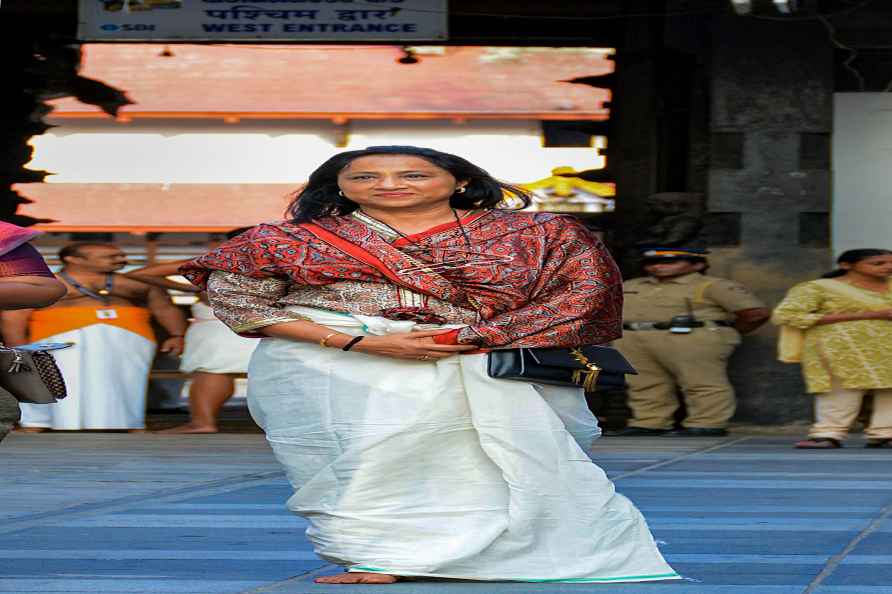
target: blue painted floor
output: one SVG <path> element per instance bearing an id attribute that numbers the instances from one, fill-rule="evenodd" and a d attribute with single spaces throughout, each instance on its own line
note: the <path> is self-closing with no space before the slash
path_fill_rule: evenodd
<path id="1" fill-rule="evenodd" d="M 305 524 L 282 507 L 290 491 L 261 435 L 172 436 L 56 433 L 37 435 L 15 434 L 0 446 L 0 592 L 20 594 L 66 593 L 255 594 L 363 593 L 368 592 L 467 594 L 597 592 L 624 594 L 892 594 L 892 450 L 864 450 L 856 439 L 843 450 L 820 452 L 791 450 L 792 438 L 738 435 L 723 439 L 603 438 L 595 447 L 597 459 L 616 481 L 618 490 L 638 503 L 669 561 L 687 580 L 678 582 L 596 585 L 435 582 L 409 582 L 386 586 L 324 586 L 313 584 L 313 577 L 338 571 L 315 556 L 302 534 Z"/>

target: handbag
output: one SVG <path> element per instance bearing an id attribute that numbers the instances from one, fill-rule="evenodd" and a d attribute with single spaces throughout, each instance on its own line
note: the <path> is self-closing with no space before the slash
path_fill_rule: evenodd
<path id="1" fill-rule="evenodd" d="M 489 351 L 487 369 L 489 377 L 572 387 L 581 387 L 589 393 L 597 388 L 624 388 L 626 374 L 637 374 L 636 370 L 616 349 L 600 346 L 585 346 L 573 348 L 519 348 Z"/>
<path id="2" fill-rule="evenodd" d="M 0 385 L 20 402 L 34 404 L 51 404 L 67 397 L 67 392 L 64 380 L 52 354 L 45 350 L 26 350 L 7 347 L 0 345 Z"/>

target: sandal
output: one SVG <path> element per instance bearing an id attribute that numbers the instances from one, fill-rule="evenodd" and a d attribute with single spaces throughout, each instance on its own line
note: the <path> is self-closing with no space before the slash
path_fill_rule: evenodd
<path id="1" fill-rule="evenodd" d="M 875 448 L 892 449 L 892 439 L 869 439 L 864 447 L 867 448 Z"/>
<path id="2" fill-rule="evenodd" d="M 798 449 L 835 449 L 843 447 L 839 439 L 823 437 L 817 437 L 797 442 L 794 447 Z M 884 447 L 882 446 L 871 446 L 874 447 Z"/>

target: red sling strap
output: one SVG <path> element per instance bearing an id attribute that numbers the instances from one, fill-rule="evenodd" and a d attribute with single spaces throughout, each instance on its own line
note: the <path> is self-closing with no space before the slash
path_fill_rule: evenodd
<path id="1" fill-rule="evenodd" d="M 411 279 L 403 279 L 383 261 L 365 249 L 314 223 L 301 223 L 300 227 L 311 233 L 320 240 L 338 249 L 356 260 L 368 265 L 378 271 L 386 278 L 395 284 L 416 292 L 430 295 L 455 304 L 460 295 L 476 309 L 473 297 L 467 295 L 465 291 L 441 276 L 427 273 L 426 277 L 430 280 L 430 286 L 424 287 Z M 416 278 L 425 276 L 425 272 L 420 270 L 415 273 Z M 386 247 L 393 249 L 397 253 L 401 253 L 390 245 Z"/>
<path id="2" fill-rule="evenodd" d="M 301 226 L 322 241 L 346 253 L 352 257 L 374 268 L 383 274 L 387 278 L 396 284 L 404 286 L 409 286 L 401 279 L 380 260 L 369 252 L 314 223 L 302 223 Z"/>

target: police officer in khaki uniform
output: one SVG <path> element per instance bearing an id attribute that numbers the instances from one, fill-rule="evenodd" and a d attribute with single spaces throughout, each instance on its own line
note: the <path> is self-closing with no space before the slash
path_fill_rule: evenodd
<path id="1" fill-rule="evenodd" d="M 708 266 L 705 250 L 693 248 L 656 248 L 642 251 L 642 265 L 647 276 L 625 282 L 624 337 L 614 345 L 628 358 L 640 375 L 627 375 L 629 386 L 628 402 L 633 414 L 626 429 L 607 434 L 617 436 L 664 435 L 683 436 L 723 436 L 735 408 L 734 392 L 726 373 L 726 362 L 740 341 L 740 334 L 751 332 L 770 318 L 770 309 L 739 283 L 703 274 Z M 674 415 L 678 407 L 676 385 L 682 390 L 688 415 L 681 429 L 673 431 Z"/>

